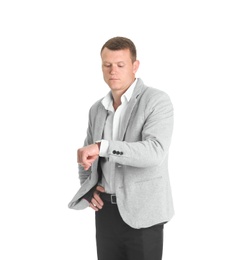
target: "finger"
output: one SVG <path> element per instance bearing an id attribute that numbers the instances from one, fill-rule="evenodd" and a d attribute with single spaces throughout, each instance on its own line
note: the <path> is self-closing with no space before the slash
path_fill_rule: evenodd
<path id="1" fill-rule="evenodd" d="M 86 163 L 87 165 L 88 161 L 88 155 L 86 151 L 83 149 L 81 148 L 77 150 L 77 163 L 81 163 L 85 164 Z"/>
<path id="2" fill-rule="evenodd" d="M 97 157 L 92 157 L 82 156 L 81 159 L 82 157 L 80 164 L 81 162 L 84 166 L 88 167 L 89 166 L 90 168 L 93 162 L 94 162 Z"/>
<path id="3" fill-rule="evenodd" d="M 88 161 L 93 162 L 100 156 L 96 155 L 90 155 L 92 156 L 88 156 L 87 159 Z"/>
<path id="4" fill-rule="evenodd" d="M 99 156 L 91 157 L 91 156 L 87 158 L 82 162 L 89 164 L 92 164 L 94 161 L 95 163 L 95 161 L 98 157 Z"/>
<path id="5" fill-rule="evenodd" d="M 84 161 L 85 153 L 83 149 L 81 148 L 77 150 L 77 163 L 83 163 Z"/>
<path id="6" fill-rule="evenodd" d="M 105 193 L 105 190 L 102 186 L 98 185 L 96 188 L 96 190 L 103 193 L 104 191 Z"/>
<path id="7" fill-rule="evenodd" d="M 90 207 L 94 210 L 96 211 L 100 210 L 96 207 L 97 206 L 92 204 L 94 203 L 90 203 L 89 206 Z"/>
<path id="8" fill-rule="evenodd" d="M 77 163 L 81 163 L 80 156 L 80 150 L 78 148 L 77 153 Z"/>
<path id="9" fill-rule="evenodd" d="M 88 164 L 84 163 L 79 163 L 80 166 L 84 168 L 84 170 L 88 170 L 91 166 L 91 163 L 86 163 Z"/>
<path id="10" fill-rule="evenodd" d="M 103 205 L 103 202 L 97 193 L 96 195 L 95 193 L 94 198 L 92 198 L 91 203 L 94 205 L 92 206 L 99 208 L 97 209 L 102 209 Z"/>
<path id="11" fill-rule="evenodd" d="M 91 166 L 91 164 L 88 164 L 84 166 L 84 170 L 88 170 Z"/>

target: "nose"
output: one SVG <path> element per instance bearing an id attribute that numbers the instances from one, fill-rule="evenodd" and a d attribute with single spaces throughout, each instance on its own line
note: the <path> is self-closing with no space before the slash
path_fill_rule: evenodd
<path id="1" fill-rule="evenodd" d="M 116 74 L 117 70 L 117 66 L 113 66 L 115 65 L 111 66 L 110 74 L 112 75 Z"/>

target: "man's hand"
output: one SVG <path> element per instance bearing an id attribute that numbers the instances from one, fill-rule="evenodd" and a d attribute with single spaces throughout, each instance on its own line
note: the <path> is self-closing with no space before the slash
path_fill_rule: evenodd
<path id="1" fill-rule="evenodd" d="M 98 158 L 99 154 L 99 144 L 92 144 L 87 146 L 86 146 L 77 150 L 77 162 L 86 170 L 88 170 L 91 166 L 94 161 Z"/>
<path id="2" fill-rule="evenodd" d="M 102 209 L 104 203 L 103 202 L 100 197 L 100 193 L 105 192 L 104 188 L 101 186 L 97 186 L 95 192 L 94 190 L 93 198 L 91 200 L 91 204 L 90 202 L 89 206 L 96 211 L 99 211 L 97 210 Z"/>

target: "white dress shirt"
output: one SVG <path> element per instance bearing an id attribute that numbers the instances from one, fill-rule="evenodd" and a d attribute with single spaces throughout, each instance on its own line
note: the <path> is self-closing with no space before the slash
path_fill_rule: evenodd
<path id="1" fill-rule="evenodd" d="M 113 105 L 113 100 L 111 92 L 106 95 L 102 101 L 103 106 L 104 106 L 108 113 L 104 129 L 103 136 L 103 140 L 101 140 L 100 153 L 100 157 L 104 157 L 101 161 L 101 166 L 103 174 L 101 183 L 98 183 L 105 188 L 106 193 L 115 194 L 115 170 L 114 172 L 115 167 L 115 163 L 109 162 L 108 158 L 108 154 L 109 140 L 119 140 L 118 134 L 121 127 L 122 118 L 123 118 L 130 99 L 131 99 L 137 80 L 135 80 L 132 84 L 127 90 L 121 97 L 121 104 L 115 112 Z"/>

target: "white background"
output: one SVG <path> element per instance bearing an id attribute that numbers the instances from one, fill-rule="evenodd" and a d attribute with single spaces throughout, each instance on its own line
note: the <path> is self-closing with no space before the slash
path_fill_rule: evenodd
<path id="1" fill-rule="evenodd" d="M 164 259 L 171 260 L 186 259 L 195 260 L 229 259 L 246 260 L 247 223 L 246 197 L 247 151 L 246 97 L 247 47 L 246 27 L 247 21 L 245 1 L 196 0 L 150 1 L 54 1 L 14 1 L 0 1 L 0 132 L 0 235 L 1 241 L 0 258 L 5 260 L 28 259 L 74 259 L 96 260 L 94 214 L 92 210 L 76 211 L 68 209 L 67 205 L 79 188 L 76 159 L 76 150 L 82 145 L 86 131 L 88 110 L 92 103 L 106 94 L 109 90 L 103 81 L 101 70 L 100 48 L 111 36 L 128 36 L 135 42 L 141 64 L 137 74 L 146 84 L 166 91 L 171 98 L 175 109 L 175 126 L 170 155 L 170 174 L 176 214 L 164 230 Z"/>

